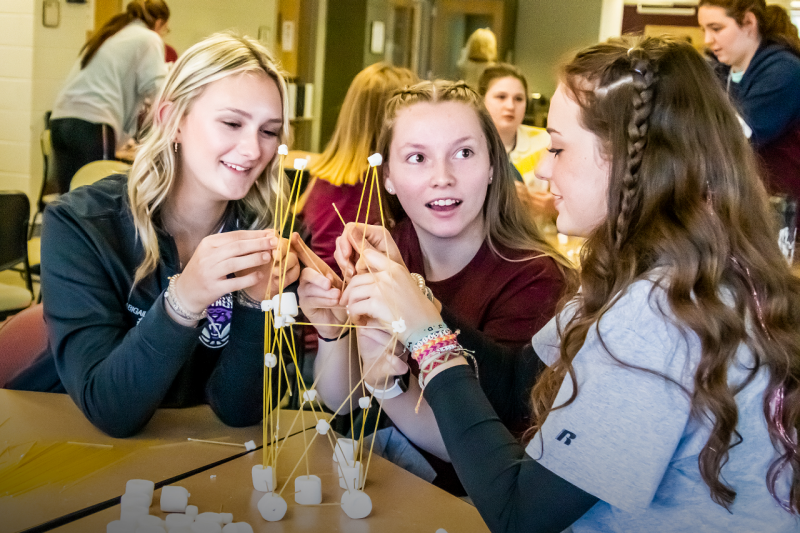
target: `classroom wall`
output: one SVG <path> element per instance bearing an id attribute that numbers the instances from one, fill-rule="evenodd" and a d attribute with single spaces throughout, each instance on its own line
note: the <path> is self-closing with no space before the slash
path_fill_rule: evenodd
<path id="1" fill-rule="evenodd" d="M 251 37 L 258 38 L 260 28 L 266 44 L 273 45 L 276 38 L 277 11 L 276 0 L 237 0 L 233 2 L 222 2 L 218 0 L 168 0 L 171 13 L 170 22 L 170 33 L 165 37 L 165 41 L 175 48 L 179 54 L 212 33 L 228 29 L 234 29 Z"/>
<path id="2" fill-rule="evenodd" d="M 580 47 L 592 44 L 598 41 L 603 0 L 552 0 L 544 2 L 537 0 L 518 0 L 515 52 L 517 66 L 521 68 L 527 77 L 530 91 L 543 93 L 549 97 L 554 92 L 556 85 L 556 67 L 568 53 Z"/>

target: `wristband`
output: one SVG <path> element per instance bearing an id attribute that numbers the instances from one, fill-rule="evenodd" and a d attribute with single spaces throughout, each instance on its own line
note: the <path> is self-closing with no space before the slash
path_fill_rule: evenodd
<path id="1" fill-rule="evenodd" d="M 177 297 L 176 281 L 181 275 L 180 273 L 170 277 L 169 278 L 169 285 L 167 290 L 164 295 L 167 302 L 174 312 L 180 317 L 188 321 L 198 321 L 207 317 L 207 309 L 203 309 L 201 313 L 194 313 L 184 309 L 181 305 Z"/>
<path id="2" fill-rule="evenodd" d="M 393 385 L 387 389 L 382 389 L 374 388 L 365 381 L 364 380 L 364 385 L 373 397 L 383 400 L 395 398 L 406 392 L 408 387 L 405 378 L 410 374 L 406 372 L 406 375 L 396 377 Z"/>
<path id="3" fill-rule="evenodd" d="M 413 353 L 416 345 L 445 334 L 452 333 L 444 322 L 413 331 L 408 337 L 405 346 L 409 352 Z"/>
<path id="4" fill-rule="evenodd" d="M 333 342 L 344 338 L 348 336 L 351 328 L 347 328 L 347 329 L 344 333 L 337 337 L 333 338 L 328 338 L 321 336 L 317 331 L 317 335 L 319 339 L 325 342 Z"/>

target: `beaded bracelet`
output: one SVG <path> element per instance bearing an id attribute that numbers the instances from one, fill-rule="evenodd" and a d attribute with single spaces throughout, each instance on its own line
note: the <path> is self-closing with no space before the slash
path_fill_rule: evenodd
<path id="1" fill-rule="evenodd" d="M 444 334 L 452 333 L 445 323 L 440 323 L 412 332 L 408 337 L 405 346 L 409 352 L 413 353 L 416 347 L 422 343 L 430 340 Z"/>
<path id="2" fill-rule="evenodd" d="M 179 273 L 169 277 L 169 283 L 167 291 L 165 293 L 165 299 L 174 312 L 180 317 L 188 321 L 198 321 L 207 317 L 207 310 L 203 309 L 201 313 L 194 313 L 183 308 L 178 299 L 177 294 L 176 283 L 181 274 Z"/>

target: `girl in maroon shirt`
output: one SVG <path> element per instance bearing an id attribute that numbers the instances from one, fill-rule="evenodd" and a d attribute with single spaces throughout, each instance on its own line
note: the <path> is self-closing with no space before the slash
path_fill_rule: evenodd
<path id="1" fill-rule="evenodd" d="M 379 144 L 383 159 L 382 172 L 385 200 L 391 217 L 393 241 L 379 227 L 367 227 L 368 240 L 379 249 L 388 250 L 392 258 L 423 277 L 452 328 L 479 330 L 498 343 L 519 348 L 554 315 L 571 273 L 569 263 L 541 238 L 533 221 L 519 203 L 504 146 L 479 96 L 464 83 L 423 82 L 399 92 L 390 100 Z M 316 363 L 316 374 L 324 371 L 316 386 L 325 403 L 334 409 L 341 405 L 360 374 L 357 358 L 348 355 L 359 349 L 364 370 L 373 369 L 364 377 L 380 399 L 384 385 L 409 372 L 409 366 L 399 358 L 387 357 L 373 365 L 383 355 L 391 334 L 377 329 L 360 329 L 357 334 L 338 339 L 341 327 L 317 326 L 321 341 Z M 409 379 L 407 392 L 382 399 L 384 409 L 396 427 L 438 468 L 435 483 L 454 489 L 442 467 L 449 459 L 431 411 L 424 399 L 415 415 L 420 389 L 416 379 Z M 310 268 L 301 273 L 300 302 L 311 323 L 343 324 L 348 317 L 340 304 L 340 291 L 331 287 L 330 280 Z M 337 241 L 336 259 L 347 280 L 355 273 L 363 226 L 350 225 Z"/>

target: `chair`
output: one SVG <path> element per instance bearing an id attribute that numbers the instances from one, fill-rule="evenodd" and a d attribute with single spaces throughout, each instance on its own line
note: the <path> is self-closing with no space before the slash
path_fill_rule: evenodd
<path id="1" fill-rule="evenodd" d="M 121 161 L 111 160 L 98 160 L 85 165 L 78 170 L 72 179 L 70 185 L 70 191 L 74 190 L 79 187 L 92 184 L 99 180 L 111 175 L 128 171 L 132 166 Z"/>
<path id="2" fill-rule="evenodd" d="M 17 314 L 4 323 L 0 330 L 0 388 L 4 388 L 11 380 L 46 352 L 48 345 L 48 339 L 43 314 L 43 304 L 37 304 Z"/>
<path id="3" fill-rule="evenodd" d="M 0 321 L 9 316 L 29 307 L 34 297 L 27 245 L 28 226 L 30 214 L 30 202 L 25 192 L 3 191 L 0 194 L 0 213 L 4 214 L 0 222 L 0 271 L 11 269 L 17 265 L 22 264 L 27 290 L 17 286 L 0 283 Z"/>
<path id="4" fill-rule="evenodd" d="M 31 222 L 29 231 L 28 238 L 32 238 L 37 222 L 47 205 L 53 202 L 60 195 L 57 193 L 47 193 L 55 188 L 49 179 L 52 165 L 51 164 L 52 151 L 51 132 L 48 125 L 40 136 L 40 144 L 43 160 L 43 176 L 39 196 L 36 207 L 37 209 Z M 46 118 L 46 122 L 48 122 L 49 112 Z"/>

